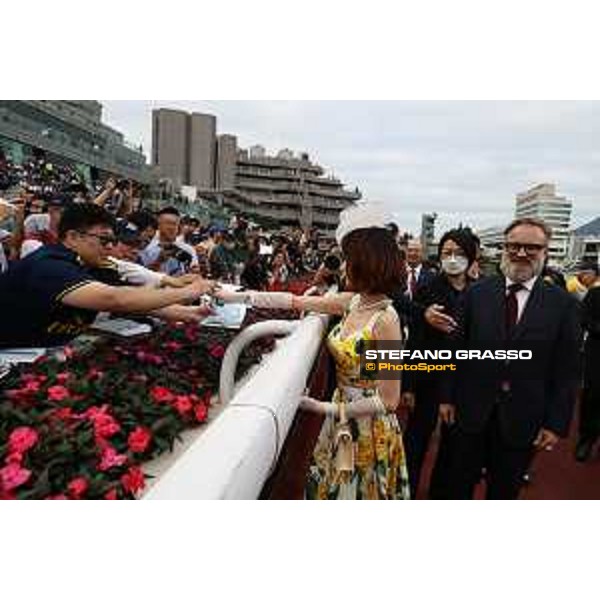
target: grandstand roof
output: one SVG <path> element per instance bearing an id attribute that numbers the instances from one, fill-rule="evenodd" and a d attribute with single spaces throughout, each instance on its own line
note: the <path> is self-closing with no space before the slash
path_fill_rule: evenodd
<path id="1" fill-rule="evenodd" d="M 595 219 L 584 225 L 580 227 L 575 230 L 575 234 L 578 236 L 585 236 L 592 235 L 600 236 L 600 217 L 596 217 Z"/>

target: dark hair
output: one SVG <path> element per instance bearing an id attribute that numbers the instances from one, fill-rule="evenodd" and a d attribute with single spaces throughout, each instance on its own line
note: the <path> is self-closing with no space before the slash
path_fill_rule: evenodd
<path id="1" fill-rule="evenodd" d="M 398 235 L 399 231 L 399 229 L 396 223 L 392 222 L 386 224 L 386 228 L 391 232 L 394 237 Z"/>
<path id="2" fill-rule="evenodd" d="M 156 229 L 158 224 L 156 218 L 153 214 L 145 210 L 132 213 L 127 217 L 127 221 L 133 224 L 141 231 L 143 231 L 149 227 Z"/>
<path id="3" fill-rule="evenodd" d="M 510 223 L 504 231 L 504 236 L 506 236 L 514 229 L 519 226 L 524 225 L 536 227 L 542 230 L 547 240 L 550 240 L 552 236 L 552 231 L 550 227 L 546 222 L 541 219 L 536 218 L 532 217 L 522 217 L 514 220 Z"/>
<path id="4" fill-rule="evenodd" d="M 463 227 L 450 230 L 444 233 L 438 245 L 438 261 L 440 258 L 443 246 L 446 241 L 451 240 L 457 244 L 464 252 L 469 262 L 469 267 L 476 259 L 478 246 L 476 238 L 469 228 L 461 228 Z"/>
<path id="5" fill-rule="evenodd" d="M 389 295 L 404 287 L 406 268 L 403 258 L 391 232 L 387 229 L 375 228 L 354 230 L 343 238 L 342 248 L 347 261 L 347 269 L 350 281 L 356 292 L 379 293 Z"/>
<path id="6" fill-rule="evenodd" d="M 179 212 L 175 207 L 169 206 L 164 208 L 163 208 L 157 213 L 159 217 L 163 215 L 173 215 L 179 217 L 180 217 L 180 213 Z"/>
<path id="7" fill-rule="evenodd" d="M 101 206 L 93 204 L 71 204 L 63 212 L 58 227 L 58 236 L 60 240 L 65 239 L 67 231 L 85 231 L 95 226 L 102 225 L 115 229 L 115 218 L 105 209 Z"/>
<path id="8" fill-rule="evenodd" d="M 340 269 L 341 262 L 338 256 L 332 255 L 327 255 L 324 260 L 324 266 L 328 269 L 332 271 L 336 271 Z"/>

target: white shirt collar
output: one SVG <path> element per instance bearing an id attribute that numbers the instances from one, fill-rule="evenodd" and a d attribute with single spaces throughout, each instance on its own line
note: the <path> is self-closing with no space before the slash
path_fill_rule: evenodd
<path id="1" fill-rule="evenodd" d="M 528 291 L 526 292 L 531 292 L 534 285 L 538 277 L 539 276 L 535 276 L 524 282 L 521 282 L 521 285 Z M 509 287 L 517 282 L 513 281 L 509 278 L 505 276 L 505 288 L 507 291 Z"/>

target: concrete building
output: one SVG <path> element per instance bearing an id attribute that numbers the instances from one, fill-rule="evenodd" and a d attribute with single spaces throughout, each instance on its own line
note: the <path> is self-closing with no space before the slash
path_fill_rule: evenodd
<path id="1" fill-rule="evenodd" d="M 485 257 L 493 260 L 498 258 L 501 254 L 504 240 L 504 231 L 505 227 L 495 226 L 484 228 L 474 231 L 480 240 L 482 252 Z"/>
<path id="2" fill-rule="evenodd" d="M 556 188 L 554 184 L 542 183 L 522 193 L 517 194 L 515 216 L 516 218 L 533 217 L 544 220 L 552 229 L 552 237 L 549 247 L 549 257 L 551 262 L 558 263 L 564 261 L 567 256 L 572 202 L 565 197 L 556 195 Z"/>
<path id="3" fill-rule="evenodd" d="M 437 245 L 435 241 L 435 222 L 438 216 L 437 213 L 427 213 L 422 215 L 420 239 L 424 256 L 428 258 L 437 256 Z"/>
<path id="4" fill-rule="evenodd" d="M 594 220 L 572 231 L 569 237 L 569 259 L 573 264 L 580 261 L 593 262 L 600 266 L 600 217 L 596 217 Z"/>
<path id="5" fill-rule="evenodd" d="M 36 151 L 43 151 L 55 162 L 65 161 L 75 166 L 88 182 L 96 179 L 100 173 L 108 173 L 148 185 L 152 177 L 141 148 L 134 147 L 125 140 L 123 134 L 102 122 L 102 106 L 99 102 L 86 100 L 78 101 L 42 100 L 16 101 L 0 101 L 0 146 L 17 164 L 27 159 Z"/>
<path id="6" fill-rule="evenodd" d="M 216 141 L 216 116 L 193 113 L 190 118 L 189 125 L 189 184 L 195 186 L 199 189 L 214 189 L 215 183 Z"/>
<path id="7" fill-rule="evenodd" d="M 201 198 L 213 200 L 220 204 L 255 217 L 272 221 L 279 226 L 315 227 L 324 234 L 331 235 L 339 223 L 339 212 L 361 198 L 360 192 L 347 190 L 339 179 L 326 175 L 323 167 L 312 162 L 307 153 L 295 154 L 292 150 L 283 149 L 274 156 L 269 155 L 264 147 L 256 145 L 247 150 L 238 148 L 237 139 L 234 135 L 217 135 L 216 118 L 211 115 L 192 114 L 166 109 L 153 110 L 153 161 L 163 177 L 171 179 L 178 186 L 186 185 L 195 186 Z"/>
<path id="8" fill-rule="evenodd" d="M 161 177 L 171 180 L 175 186 L 189 185 L 188 134 L 188 114 L 182 111 L 167 109 L 153 110 L 152 117 L 152 164 L 157 167 Z"/>

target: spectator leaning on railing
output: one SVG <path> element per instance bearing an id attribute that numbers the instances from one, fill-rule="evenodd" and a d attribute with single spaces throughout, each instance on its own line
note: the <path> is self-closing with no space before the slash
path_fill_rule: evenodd
<path id="1" fill-rule="evenodd" d="M 199 278 L 187 286 L 177 289 L 154 289 L 110 286 L 94 279 L 88 269 L 103 265 L 115 241 L 113 217 L 101 206 L 84 204 L 70 206 L 64 211 L 58 230 L 59 243 L 41 248 L 22 260 L 14 262 L 5 274 L 0 275 L 0 347 L 30 346 L 52 346 L 67 343 L 82 332 L 95 318 L 99 311 L 148 314 L 174 320 L 197 320 L 208 314 L 205 307 L 185 306 L 181 304 L 195 301 L 215 287 L 212 282 Z"/>

